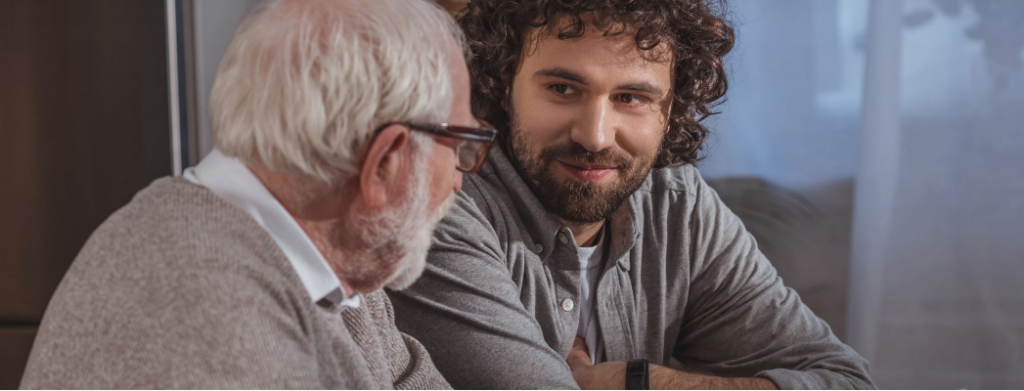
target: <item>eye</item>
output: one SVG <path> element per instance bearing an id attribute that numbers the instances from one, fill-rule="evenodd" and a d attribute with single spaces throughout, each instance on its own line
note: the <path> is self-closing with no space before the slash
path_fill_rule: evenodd
<path id="1" fill-rule="evenodd" d="M 550 84 L 547 88 L 552 91 L 559 95 L 566 95 L 574 93 L 575 91 L 571 86 L 564 84 Z"/>
<path id="2" fill-rule="evenodd" d="M 617 97 L 619 101 L 628 105 L 641 104 L 645 104 L 651 101 L 649 99 L 640 95 L 630 94 L 622 94 Z"/>

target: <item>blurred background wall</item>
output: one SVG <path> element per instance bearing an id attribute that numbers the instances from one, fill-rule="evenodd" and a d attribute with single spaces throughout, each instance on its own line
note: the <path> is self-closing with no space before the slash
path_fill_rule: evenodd
<path id="1" fill-rule="evenodd" d="M 730 10 L 737 28 L 738 46 L 731 58 L 731 91 L 715 123 L 716 139 L 700 169 L 714 183 L 742 181 L 763 183 L 772 191 L 731 197 L 731 207 L 746 216 L 753 232 L 786 281 L 794 285 L 814 308 L 872 363 L 871 372 L 881 388 L 1024 388 L 1024 214 L 1024 2 L 1017 0 L 730 0 Z M 787 192 L 816 213 L 828 240 L 814 239 L 813 224 L 785 225 L 790 219 L 777 208 L 763 208 L 777 191 Z M 845 317 L 834 310 L 846 305 Z M 761 226 L 787 228 L 767 230 Z"/>
<path id="2" fill-rule="evenodd" d="M 731 85 L 720 115 L 710 119 L 714 133 L 700 171 L 743 220 L 785 280 L 841 337 L 870 359 L 873 376 L 882 388 L 1024 388 L 1024 269 L 1024 70 L 1024 0 L 728 0 L 728 12 L 737 30 L 737 47 L 728 59 Z M 2 0 L 0 6 L 0 159 L 8 169 L 0 172 L 0 260 L 2 264 L 0 312 L 0 388 L 15 387 L 44 307 L 71 260 L 94 228 L 153 179 L 174 172 L 172 155 L 178 150 L 182 167 L 193 165 L 212 148 L 206 108 L 215 70 L 237 24 L 258 0 Z M 457 13 L 464 1 L 439 0 L 445 8 Z M 168 64 L 168 37 L 176 58 Z"/>

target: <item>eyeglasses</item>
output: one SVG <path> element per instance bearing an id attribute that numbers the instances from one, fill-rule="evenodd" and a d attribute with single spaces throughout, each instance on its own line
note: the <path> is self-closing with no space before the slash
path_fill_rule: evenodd
<path id="1" fill-rule="evenodd" d="M 453 146 L 458 158 L 457 169 L 463 173 L 474 174 L 478 172 L 482 166 L 489 150 L 499 132 L 493 128 L 488 128 L 457 126 L 445 123 L 436 124 L 418 123 L 401 123 L 412 129 L 429 133 L 457 141 Z"/>

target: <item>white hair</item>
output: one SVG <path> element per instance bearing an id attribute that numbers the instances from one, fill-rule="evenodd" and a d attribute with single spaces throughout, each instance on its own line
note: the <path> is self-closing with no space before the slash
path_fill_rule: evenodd
<path id="1" fill-rule="evenodd" d="M 312 177 L 329 184 L 356 174 L 364 146 L 378 128 L 393 122 L 444 122 L 451 110 L 453 93 L 449 64 L 455 45 L 465 53 L 464 37 L 454 20 L 435 3 L 424 0 L 279 0 L 261 4 L 250 13 L 239 27 L 221 62 L 211 95 L 210 113 L 214 143 L 222 153 L 293 175 Z M 414 134 L 412 143 L 419 150 L 432 143 L 432 138 Z"/>

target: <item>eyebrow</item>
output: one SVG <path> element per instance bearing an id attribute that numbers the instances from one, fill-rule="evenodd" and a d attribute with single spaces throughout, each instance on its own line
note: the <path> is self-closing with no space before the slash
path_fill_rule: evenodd
<path id="1" fill-rule="evenodd" d="M 576 72 L 560 67 L 553 67 L 540 70 L 534 73 L 532 77 L 534 79 L 549 77 L 559 78 L 577 83 L 585 86 L 589 84 L 586 78 Z M 664 95 L 664 90 L 649 82 L 643 81 L 638 81 L 617 86 L 615 89 L 648 93 L 660 97 Z"/>
<path id="2" fill-rule="evenodd" d="M 621 90 L 634 91 L 647 93 L 659 97 L 663 96 L 664 92 L 662 89 L 648 82 L 637 82 L 624 85 L 616 87 Z"/>
<path id="3" fill-rule="evenodd" d="M 581 75 L 577 73 L 561 67 L 555 67 L 553 68 L 548 68 L 537 71 L 533 75 L 533 79 L 536 79 L 546 77 L 550 77 L 559 78 L 575 82 L 586 86 L 589 82 Z"/>

